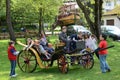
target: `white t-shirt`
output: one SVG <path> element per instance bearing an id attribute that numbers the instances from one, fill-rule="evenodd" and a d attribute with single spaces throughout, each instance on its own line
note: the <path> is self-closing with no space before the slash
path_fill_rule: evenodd
<path id="1" fill-rule="evenodd" d="M 97 42 L 95 38 L 93 38 L 92 41 L 92 50 L 98 49 L 97 48 Z"/>
<path id="2" fill-rule="evenodd" d="M 91 37 L 85 40 L 85 44 L 86 48 L 91 48 L 89 49 L 93 50 L 97 49 L 97 44 L 96 46 L 97 42 L 94 38 L 93 40 Z"/>

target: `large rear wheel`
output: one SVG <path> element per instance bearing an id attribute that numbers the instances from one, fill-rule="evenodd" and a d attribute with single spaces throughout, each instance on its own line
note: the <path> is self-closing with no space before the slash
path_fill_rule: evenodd
<path id="1" fill-rule="evenodd" d="M 35 71 L 35 70 L 37 66 L 37 62 L 35 54 L 30 50 L 26 51 L 28 50 L 21 50 L 19 54 L 17 59 L 18 65 L 21 70 L 21 71 L 30 73 L 34 71 Z"/>
<path id="2" fill-rule="evenodd" d="M 67 73 L 68 71 L 68 69 L 69 65 L 66 57 L 64 56 L 66 55 L 60 55 L 57 61 L 59 70 L 63 73 Z"/>

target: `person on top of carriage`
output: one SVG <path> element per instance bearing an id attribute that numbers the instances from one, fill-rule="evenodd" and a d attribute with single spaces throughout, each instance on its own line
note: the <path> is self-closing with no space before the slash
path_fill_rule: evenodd
<path id="1" fill-rule="evenodd" d="M 33 46 L 34 42 L 32 39 L 33 38 L 28 38 L 27 41 L 27 47 L 26 48 L 27 50 Z"/>
<path id="2" fill-rule="evenodd" d="M 92 42 L 91 35 L 89 34 L 85 34 L 84 37 L 85 40 L 85 44 L 86 48 L 90 48 L 91 51 L 92 49 L 93 43 Z"/>
<path id="3" fill-rule="evenodd" d="M 47 59 L 51 59 L 50 58 L 49 56 L 52 56 L 43 48 L 42 44 L 41 46 L 39 40 L 35 40 L 34 42 L 31 38 L 28 38 L 27 41 L 27 45 L 26 49 L 29 50 L 29 48 L 33 47 L 31 46 L 36 46 L 37 47 L 39 52 L 43 54 L 45 54 L 45 55 Z"/>
<path id="4" fill-rule="evenodd" d="M 62 31 L 59 35 L 59 39 L 61 43 L 62 42 L 65 43 L 67 52 L 69 53 L 70 51 L 70 44 L 71 40 L 69 40 L 66 33 L 67 31 L 67 27 L 65 26 L 62 27 Z"/>
<path id="5" fill-rule="evenodd" d="M 59 35 L 59 39 L 61 43 L 62 42 L 66 43 L 67 41 L 67 36 L 66 31 L 67 33 L 67 27 L 65 26 L 62 27 L 62 31 Z"/>
<path id="6" fill-rule="evenodd" d="M 72 40 L 71 44 L 73 49 L 76 49 L 76 41 L 83 40 L 83 37 L 82 32 L 78 32 L 77 34 L 72 34 L 70 37 L 71 41 Z"/>
<path id="7" fill-rule="evenodd" d="M 76 42 L 79 41 L 83 40 L 83 37 L 82 32 L 78 32 L 77 34 L 72 34 L 70 37 L 71 41 L 72 41 L 70 45 L 71 45 L 71 50 L 76 50 L 77 46 L 76 48 Z M 75 62 L 75 58 L 77 58 L 75 56 L 71 56 L 71 64 L 72 66 Z"/>
<path id="8" fill-rule="evenodd" d="M 48 53 L 54 53 L 54 50 L 51 43 L 48 43 L 48 42 L 44 33 L 42 32 L 41 31 L 40 40 L 40 46 L 41 44 L 44 48 L 44 49 L 48 51 Z"/>
<path id="9" fill-rule="evenodd" d="M 76 40 L 82 40 L 83 38 L 82 32 L 78 32 L 77 34 L 72 34 L 70 37 L 71 39 L 75 41 Z"/>
<path id="10" fill-rule="evenodd" d="M 92 46 L 93 44 L 92 49 L 94 52 L 97 48 L 97 39 L 95 35 L 93 33 L 91 36 L 92 42 Z M 98 59 L 99 59 L 99 55 L 97 51 L 95 53 Z"/>
<path id="11" fill-rule="evenodd" d="M 35 40 L 34 43 L 35 46 L 37 46 L 39 52 L 45 55 L 47 59 L 50 59 L 51 55 L 52 54 L 50 54 L 44 49 L 42 45 L 40 45 L 40 41 L 39 40 Z"/>
<path id="12" fill-rule="evenodd" d="M 93 45 L 92 48 L 93 51 L 97 49 L 97 37 L 93 34 L 89 37 L 91 37 Z"/>

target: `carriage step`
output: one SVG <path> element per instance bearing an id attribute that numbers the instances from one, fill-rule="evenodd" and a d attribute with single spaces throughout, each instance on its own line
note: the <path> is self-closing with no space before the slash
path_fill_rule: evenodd
<path id="1" fill-rule="evenodd" d="M 82 56 L 87 55 L 89 54 L 85 54 L 73 53 L 75 54 L 71 54 L 69 55 L 68 53 L 67 57 L 76 56 Z M 88 53 L 91 54 L 93 53 Z"/>
<path id="2" fill-rule="evenodd" d="M 46 61 L 50 61 L 51 59 L 44 58 L 41 60 Z"/>
<path id="3" fill-rule="evenodd" d="M 76 54 L 67 55 L 68 57 L 71 56 L 81 56 L 85 54 L 80 54 L 76 53 Z"/>
<path id="4" fill-rule="evenodd" d="M 65 65 L 69 62 L 62 62 L 64 63 L 59 63 L 59 65 Z"/>

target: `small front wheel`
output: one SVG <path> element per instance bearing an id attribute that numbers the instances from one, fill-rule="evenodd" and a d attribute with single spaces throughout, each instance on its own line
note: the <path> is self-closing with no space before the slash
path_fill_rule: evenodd
<path id="1" fill-rule="evenodd" d="M 86 69 L 92 69 L 94 65 L 94 62 L 93 55 L 86 51 L 85 50 L 85 54 L 80 57 L 79 58 L 80 64 Z"/>

